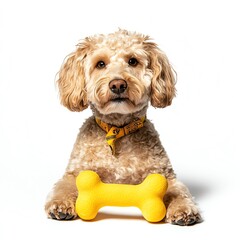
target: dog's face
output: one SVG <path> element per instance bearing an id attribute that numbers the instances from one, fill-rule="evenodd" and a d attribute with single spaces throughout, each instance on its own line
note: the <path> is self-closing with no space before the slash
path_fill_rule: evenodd
<path id="1" fill-rule="evenodd" d="M 150 100 L 153 107 L 164 107 L 171 104 L 172 99 L 175 95 L 175 79 L 170 65 L 164 53 L 154 43 L 150 42 L 148 37 L 142 35 L 121 30 L 117 32 L 107 35 L 99 35 L 87 38 L 79 44 L 76 51 L 68 56 L 59 73 L 59 78 L 58 82 L 61 100 L 64 105 L 73 111 L 80 111 L 86 108 L 90 102 L 101 114 L 119 113 L 124 114 L 133 113 L 140 110 L 147 105 Z"/>

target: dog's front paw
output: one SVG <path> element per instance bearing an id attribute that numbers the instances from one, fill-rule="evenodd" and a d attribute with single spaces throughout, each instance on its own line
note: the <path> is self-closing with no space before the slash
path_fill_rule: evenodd
<path id="1" fill-rule="evenodd" d="M 45 206 L 45 210 L 49 218 L 60 220 L 71 220 L 77 217 L 77 215 L 75 211 L 75 207 L 73 202 L 71 201 L 52 200 L 52 201 L 47 202 Z"/>
<path id="2" fill-rule="evenodd" d="M 174 224 L 183 226 L 187 226 L 195 224 L 201 222 L 202 220 L 201 216 L 197 208 L 194 203 L 189 203 L 187 200 L 186 202 L 184 201 L 178 202 L 180 201 L 176 201 L 176 202 L 169 205 L 167 211 L 166 218 L 166 222 L 168 222 Z"/>

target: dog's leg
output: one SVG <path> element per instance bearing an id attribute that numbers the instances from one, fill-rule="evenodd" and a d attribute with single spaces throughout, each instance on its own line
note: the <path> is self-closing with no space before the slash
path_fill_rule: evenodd
<path id="1" fill-rule="evenodd" d="M 166 222 L 179 225 L 192 225 L 198 222 L 202 221 L 199 211 L 187 187 L 176 179 L 172 180 L 168 180 L 168 189 L 166 194 L 164 198 L 164 201 L 167 208 L 166 218 Z"/>
<path id="2" fill-rule="evenodd" d="M 77 197 L 76 179 L 74 175 L 70 174 L 65 174 L 62 179 L 57 182 L 53 190 L 49 195 L 45 206 L 45 210 L 49 218 L 51 218 L 61 220 L 69 220 L 77 217 L 77 215 L 75 211 L 75 204 Z"/>

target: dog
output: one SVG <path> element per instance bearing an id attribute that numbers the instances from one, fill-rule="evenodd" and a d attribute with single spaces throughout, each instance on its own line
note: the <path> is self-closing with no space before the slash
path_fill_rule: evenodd
<path id="1" fill-rule="evenodd" d="M 64 176 L 57 182 L 47 198 L 45 209 L 46 213 L 49 218 L 61 220 L 68 220 L 76 218 L 75 205 L 78 194 L 75 181 L 80 171 L 87 170 L 92 170 L 98 173 L 104 183 L 140 184 L 150 173 L 159 173 L 165 176 L 168 182 L 168 188 L 164 200 L 167 210 L 165 221 L 176 225 L 192 225 L 202 221 L 199 210 L 187 187 L 178 180 L 165 150 L 162 145 L 158 134 L 153 125 L 146 117 L 147 109 L 149 104 L 156 108 L 163 108 L 169 106 L 176 94 L 176 75 L 165 53 L 146 35 L 121 29 L 108 35 L 100 34 L 85 38 L 77 46 L 76 50 L 67 56 L 59 71 L 57 83 L 59 88 L 61 103 L 71 111 L 82 111 L 87 108 L 91 108 L 93 115 L 87 119 L 81 128 L 72 151 Z"/>

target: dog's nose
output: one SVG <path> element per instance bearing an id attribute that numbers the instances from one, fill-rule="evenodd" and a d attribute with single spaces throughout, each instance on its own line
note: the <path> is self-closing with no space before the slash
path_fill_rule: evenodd
<path id="1" fill-rule="evenodd" d="M 121 79 L 116 79 L 112 80 L 109 84 L 109 87 L 112 92 L 116 94 L 120 94 L 124 92 L 127 88 L 127 82 L 125 80 Z"/>

